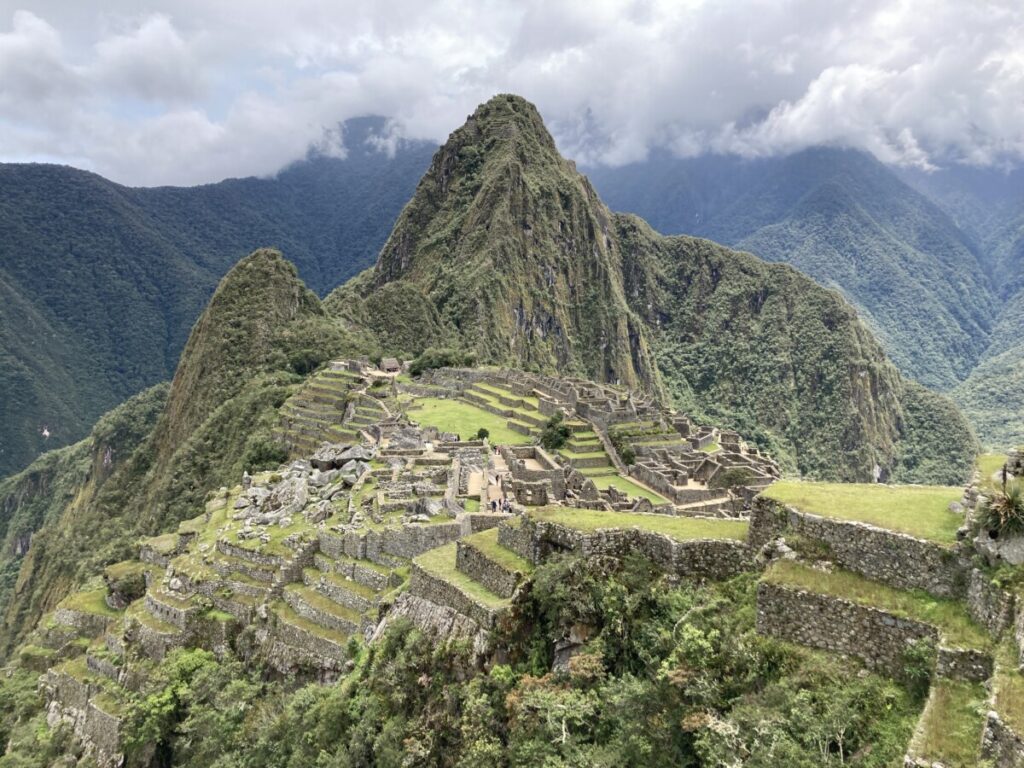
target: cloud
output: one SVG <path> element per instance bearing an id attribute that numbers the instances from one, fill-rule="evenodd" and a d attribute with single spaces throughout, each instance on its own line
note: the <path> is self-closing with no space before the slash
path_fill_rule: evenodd
<path id="1" fill-rule="evenodd" d="M 655 146 L 689 156 L 711 151 L 756 156 L 789 152 L 820 143 L 868 150 L 885 162 L 927 168 L 953 163 L 980 165 L 1019 163 L 1024 157 L 1024 7 L 1016 0 L 855 0 L 844 4 L 805 0 L 527 0 L 516 4 L 495 0 L 381 0 L 293 0 L 285 11 L 271 0 L 153 1 L 141 16 L 135 2 L 109 0 L 101 13 L 71 0 L 38 0 L 31 11 L 4 8 L 0 0 L 0 158 L 8 160 L 40 159 L 81 165 L 131 184 L 192 184 L 230 176 L 271 174 L 314 147 L 337 155 L 345 150 L 337 125 L 349 117 L 376 113 L 391 118 L 386 135 L 374 140 L 388 151 L 402 138 L 441 141 L 481 102 L 498 92 L 518 92 L 537 103 L 564 153 L 584 162 L 624 163 L 643 158 Z"/>

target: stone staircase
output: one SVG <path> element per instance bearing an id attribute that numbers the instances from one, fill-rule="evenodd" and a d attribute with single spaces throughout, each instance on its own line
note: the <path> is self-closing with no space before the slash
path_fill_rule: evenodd
<path id="1" fill-rule="evenodd" d="M 343 424 L 350 393 L 365 386 L 365 381 L 362 376 L 350 371 L 329 368 L 315 374 L 293 395 L 280 408 L 280 424 L 273 434 L 287 447 L 292 458 L 309 455 L 323 442 L 352 442 L 358 440 L 358 430 L 347 424 Z"/>

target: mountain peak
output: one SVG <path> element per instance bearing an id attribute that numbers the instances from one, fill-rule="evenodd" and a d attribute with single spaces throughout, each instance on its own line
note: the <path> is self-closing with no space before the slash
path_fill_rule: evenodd
<path id="1" fill-rule="evenodd" d="M 584 177 L 560 155 L 535 106 L 518 96 L 500 95 L 481 105 L 438 151 L 381 252 L 372 279 L 372 288 L 395 294 L 400 286 L 405 310 L 414 296 L 421 296 L 428 315 L 437 314 L 454 344 L 467 347 L 480 361 L 557 369 L 597 379 L 657 389 L 657 376 L 640 329 L 624 298 L 618 252 L 611 229 L 611 216 Z"/>

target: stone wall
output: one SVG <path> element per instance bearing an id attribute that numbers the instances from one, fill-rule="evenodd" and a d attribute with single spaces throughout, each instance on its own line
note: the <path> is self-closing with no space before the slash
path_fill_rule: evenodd
<path id="1" fill-rule="evenodd" d="M 842 567 L 856 572 L 868 578 L 899 589 L 921 589 L 939 597 L 962 599 L 966 598 L 970 568 L 958 547 L 947 547 L 863 523 L 843 521 L 798 511 L 767 499 L 759 498 L 752 511 L 749 543 L 757 549 L 768 539 L 788 531 L 825 544 L 830 550 L 829 558 Z"/>
<path id="2" fill-rule="evenodd" d="M 986 760 L 991 760 L 994 768 L 1024 768 L 1024 737 L 1018 734 L 1004 722 L 995 711 L 989 711 L 986 724 L 982 739 L 982 755 Z"/>
<path id="3" fill-rule="evenodd" d="M 973 619 L 986 628 L 994 637 L 998 637 L 1012 622 L 1015 602 L 1013 594 L 1005 591 L 994 585 L 982 570 L 975 568 L 970 571 L 967 589 L 966 600 L 968 610 Z"/>
<path id="4" fill-rule="evenodd" d="M 94 637 L 104 632 L 109 621 L 108 617 L 84 611 L 66 608 L 57 608 L 53 614 L 54 623 L 72 627 L 84 636 Z"/>
<path id="5" fill-rule="evenodd" d="M 446 523 L 414 524 L 386 528 L 379 531 L 350 531 L 340 535 L 321 534 L 321 546 L 326 554 L 336 557 L 345 556 L 357 559 L 367 559 L 386 566 L 396 565 L 394 557 L 410 559 L 422 553 L 459 539 L 462 534 L 462 524 L 454 520 Z M 339 549 L 338 542 L 339 537 L 342 543 Z"/>
<path id="6" fill-rule="evenodd" d="M 378 626 L 373 639 L 381 637 L 391 621 L 401 618 L 407 619 L 424 631 L 446 640 L 453 639 L 467 639 L 472 642 L 474 651 L 479 658 L 486 653 L 489 643 L 489 633 L 480 627 L 476 621 L 447 605 L 441 605 L 409 592 L 403 592 L 397 598 L 392 608 Z"/>
<path id="7" fill-rule="evenodd" d="M 99 688 L 65 673 L 51 669 L 46 674 L 43 679 L 48 705 L 47 723 L 52 727 L 60 720 L 64 720 L 72 726 L 76 736 L 83 744 L 87 756 L 93 757 L 100 768 L 113 768 L 122 764 L 120 749 L 120 719 L 97 706 L 91 699 L 96 694 L 100 692 Z"/>
<path id="8" fill-rule="evenodd" d="M 845 600 L 765 582 L 758 586 L 756 626 L 759 633 L 807 646 L 857 657 L 873 670 L 889 675 L 900 674 L 904 667 L 904 654 L 912 642 L 923 640 L 938 644 L 938 632 L 934 627 L 920 622 L 895 617 L 881 610 L 860 606 Z"/>
<path id="9" fill-rule="evenodd" d="M 936 676 L 982 683 L 992 677 L 994 661 L 991 655 L 974 649 L 939 647 L 937 653 L 935 672 Z"/>
<path id="10" fill-rule="evenodd" d="M 509 598 L 513 595 L 520 580 L 521 574 L 506 569 L 499 564 L 491 560 L 473 546 L 459 540 L 457 544 L 456 569 L 469 576 L 475 581 L 483 585 L 486 589 L 502 598 Z"/>
<path id="11" fill-rule="evenodd" d="M 633 553 L 642 554 L 668 573 L 685 577 L 724 579 L 753 567 L 752 553 L 745 542 L 723 539 L 717 540 L 709 539 L 685 541 L 677 541 L 666 535 L 633 529 L 612 529 L 584 532 L 554 523 L 523 518 L 522 526 L 532 539 L 530 547 L 534 558 L 543 559 L 550 551 L 569 550 L 585 557 L 604 555 L 620 557 Z M 510 541 L 512 550 L 522 554 L 520 541 Z"/>
<path id="12" fill-rule="evenodd" d="M 305 630 L 292 624 L 283 621 L 278 618 L 273 627 L 272 633 L 274 638 L 287 645 L 307 652 L 318 660 L 318 665 L 324 668 L 331 668 L 338 667 L 347 657 L 346 647 L 341 643 L 326 637 Z"/>
<path id="13" fill-rule="evenodd" d="M 409 590 L 413 594 L 440 606 L 446 606 L 471 619 L 484 630 L 491 630 L 496 624 L 496 613 L 478 603 L 449 582 L 435 577 L 414 562 L 410 575 Z"/>
<path id="14" fill-rule="evenodd" d="M 499 545 L 515 553 L 532 563 L 537 564 L 540 560 L 533 536 L 533 529 L 523 525 L 525 518 L 517 517 L 499 524 L 498 541 Z"/>

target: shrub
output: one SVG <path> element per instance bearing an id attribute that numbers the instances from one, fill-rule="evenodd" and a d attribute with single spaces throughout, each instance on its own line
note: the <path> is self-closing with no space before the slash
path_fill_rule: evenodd
<path id="1" fill-rule="evenodd" d="M 413 376 L 420 376 L 424 371 L 444 367 L 461 367 L 473 365 L 475 359 L 472 354 L 449 348 L 431 348 L 425 350 L 410 363 L 409 373 Z"/>
<path id="2" fill-rule="evenodd" d="M 1024 532 L 1024 494 L 1020 483 L 1011 483 L 1006 486 L 1002 492 L 997 492 L 980 510 L 979 521 L 982 527 L 999 535 L 1015 534 Z"/>
<path id="3" fill-rule="evenodd" d="M 282 444 L 269 437 L 258 437 L 249 441 L 243 459 L 243 465 L 248 472 L 254 472 L 276 467 L 288 460 L 288 452 Z"/>
<path id="4" fill-rule="evenodd" d="M 936 650 L 933 642 L 929 639 L 924 638 L 911 643 L 903 653 L 903 663 L 900 678 L 909 693 L 917 700 L 922 700 L 927 697 L 933 673 L 936 655 Z"/>
<path id="5" fill-rule="evenodd" d="M 482 427 L 477 430 L 476 437 L 477 439 L 482 440 L 489 438 L 489 429 Z"/>
<path id="6" fill-rule="evenodd" d="M 562 447 L 568 440 L 571 434 L 569 427 L 564 424 L 564 414 L 558 410 L 550 419 L 541 434 L 540 441 L 542 446 L 548 450 L 556 450 Z"/>
<path id="7" fill-rule="evenodd" d="M 636 459 L 636 453 L 632 446 L 627 442 L 623 435 L 619 434 L 614 434 L 610 436 L 610 442 L 624 464 L 631 465 L 635 463 Z"/>

